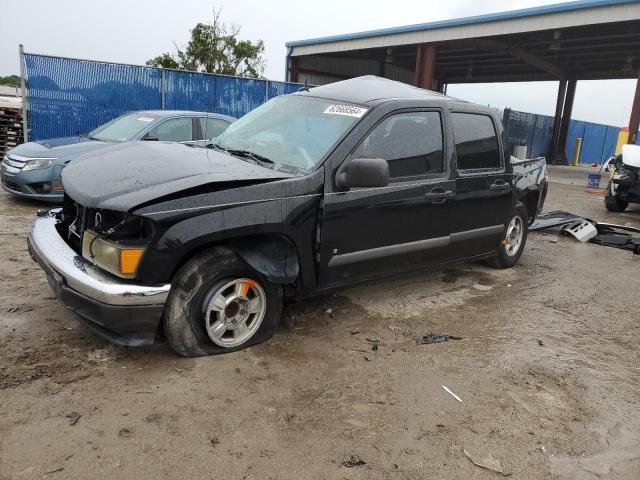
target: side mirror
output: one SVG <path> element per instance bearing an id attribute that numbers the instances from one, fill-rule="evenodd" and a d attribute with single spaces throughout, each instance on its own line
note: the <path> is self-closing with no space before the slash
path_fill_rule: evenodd
<path id="1" fill-rule="evenodd" d="M 341 190 L 347 190 L 351 188 L 366 188 L 383 187 L 389 185 L 389 168 L 387 160 L 376 158 L 355 158 L 350 161 L 345 163 L 339 168 L 335 178 L 336 186 Z"/>
<path id="2" fill-rule="evenodd" d="M 159 138 L 146 135 L 140 140 L 147 141 L 159 141 Z"/>

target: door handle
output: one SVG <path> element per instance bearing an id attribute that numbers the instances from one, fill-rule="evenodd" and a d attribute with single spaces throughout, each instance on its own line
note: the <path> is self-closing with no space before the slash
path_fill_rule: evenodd
<path id="1" fill-rule="evenodd" d="M 511 185 L 507 182 L 503 180 L 497 180 L 492 184 L 490 186 L 490 190 L 493 191 L 503 191 L 507 190 L 511 188 Z"/>
<path id="2" fill-rule="evenodd" d="M 455 196 L 454 192 L 450 190 L 445 190 L 441 188 L 436 188 L 425 194 L 425 200 L 433 204 L 440 204 L 444 203 L 449 199 L 453 199 Z"/>

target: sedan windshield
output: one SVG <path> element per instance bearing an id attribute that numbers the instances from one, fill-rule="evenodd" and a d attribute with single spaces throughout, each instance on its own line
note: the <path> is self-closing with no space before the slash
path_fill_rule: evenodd
<path id="1" fill-rule="evenodd" d="M 95 140 L 99 140 L 107 142 L 123 142 L 137 139 L 141 133 L 155 121 L 156 117 L 150 115 L 145 113 L 133 113 L 115 119 L 97 128 L 89 133 L 88 137 Z"/>
<path id="2" fill-rule="evenodd" d="M 288 95 L 274 98 L 250 112 L 229 126 L 217 139 L 217 146 L 226 150 L 230 153 L 252 160 L 279 171 L 303 174 L 310 172 L 316 167 L 333 146 L 358 120 L 367 110 L 363 108 L 347 105 L 338 104 L 339 102 L 299 95 Z"/>

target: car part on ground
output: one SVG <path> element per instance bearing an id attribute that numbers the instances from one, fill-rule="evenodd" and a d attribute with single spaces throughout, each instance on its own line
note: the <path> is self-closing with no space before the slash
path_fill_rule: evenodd
<path id="1" fill-rule="evenodd" d="M 553 228 L 559 226 L 570 224 L 577 220 L 583 218 L 578 215 L 563 211 L 553 211 L 548 213 L 540 214 L 530 226 L 528 230 L 532 231 L 543 230 Z"/>
<path id="2" fill-rule="evenodd" d="M 569 234 L 575 237 L 579 242 L 586 243 L 598 235 L 598 231 L 596 227 L 590 222 L 583 219 L 579 219 L 572 223 L 562 227 L 561 232 Z"/>

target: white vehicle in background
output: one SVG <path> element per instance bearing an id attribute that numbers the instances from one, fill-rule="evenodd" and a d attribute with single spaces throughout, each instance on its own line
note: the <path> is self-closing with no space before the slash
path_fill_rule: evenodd
<path id="1" fill-rule="evenodd" d="M 622 154 L 618 156 L 613 156 L 603 165 L 603 169 L 611 173 L 611 178 L 607 187 L 607 193 L 605 197 L 605 206 L 609 211 L 620 212 L 624 211 L 627 207 L 629 203 L 640 203 L 640 145 L 624 145 L 622 148 Z"/>

